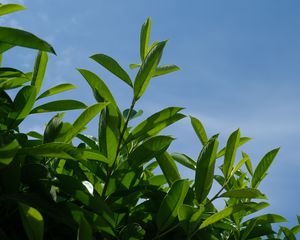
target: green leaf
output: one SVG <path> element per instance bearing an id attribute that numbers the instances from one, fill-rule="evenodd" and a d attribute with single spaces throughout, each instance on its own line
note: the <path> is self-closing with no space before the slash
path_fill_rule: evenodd
<path id="1" fill-rule="evenodd" d="M 18 92 L 14 100 L 14 112 L 10 112 L 8 115 L 8 118 L 12 127 L 16 127 L 19 124 L 27 117 L 31 110 L 34 104 L 36 96 L 36 88 L 33 86 L 25 86 Z"/>
<path id="2" fill-rule="evenodd" d="M 17 88 L 21 86 L 25 83 L 30 81 L 31 80 L 25 77 L 13 77 L 15 78 L 10 78 L 4 81 L 1 81 L 0 84 L 0 89 L 4 89 L 5 90 Z"/>
<path id="3" fill-rule="evenodd" d="M 149 42 L 151 27 L 151 19 L 149 16 L 146 21 L 142 26 L 140 36 L 140 53 L 141 61 L 145 61 L 144 60 L 148 52 Z"/>
<path id="4" fill-rule="evenodd" d="M 73 128 L 65 134 L 65 140 L 66 142 L 70 142 L 77 134 L 81 132 L 90 121 L 105 108 L 108 104 L 109 103 L 98 103 L 89 107 L 83 111 L 73 124 Z"/>
<path id="5" fill-rule="evenodd" d="M 296 237 L 292 231 L 286 227 L 281 226 L 281 228 L 285 236 L 285 239 L 292 240 L 296 240 Z"/>
<path id="6" fill-rule="evenodd" d="M 0 148 L 0 169 L 4 168 L 10 164 L 12 162 L 20 147 L 17 140 L 15 139 L 10 143 L 1 147 Z"/>
<path id="7" fill-rule="evenodd" d="M 131 87 L 133 87 L 132 81 L 126 71 L 119 65 L 117 61 L 116 61 L 112 58 L 106 55 L 102 54 L 96 54 L 90 57 L 97 62 L 112 73 L 129 85 Z"/>
<path id="8" fill-rule="evenodd" d="M 177 66 L 173 64 L 170 64 L 166 65 L 162 65 L 157 67 L 154 74 L 153 73 L 153 77 L 155 77 L 171 73 L 172 72 L 174 72 L 179 70 L 181 69 Z"/>
<path id="9" fill-rule="evenodd" d="M 129 66 L 131 70 L 132 68 L 132 70 L 141 66 L 141 64 L 130 64 Z"/>
<path id="10" fill-rule="evenodd" d="M 185 166 L 193 170 L 196 170 L 196 162 L 188 156 L 184 154 L 180 153 L 175 153 L 177 152 L 171 154 L 171 155 L 174 160 L 178 162 L 184 166 Z"/>
<path id="11" fill-rule="evenodd" d="M 248 220 L 243 223 L 243 226 L 246 226 L 251 221 L 252 221 L 256 220 L 257 224 L 273 223 L 283 222 L 287 222 L 287 219 L 279 215 L 275 214 L 265 214 L 263 215 L 262 215 L 252 218 Z"/>
<path id="12" fill-rule="evenodd" d="M 17 4 L 0 4 L 0 16 L 1 16 L 15 12 L 20 11 L 25 9 L 26 8 L 21 5 Z"/>
<path id="13" fill-rule="evenodd" d="M 22 222 L 26 233 L 29 240 L 43 240 L 44 230 L 44 224 L 43 217 L 40 213 L 39 211 L 34 208 L 22 203 L 19 203 L 19 210 L 21 217 Z"/>
<path id="14" fill-rule="evenodd" d="M 253 198 L 260 199 L 264 199 L 266 198 L 264 194 L 263 194 L 258 190 L 254 188 L 246 188 L 242 189 L 230 190 L 220 195 L 220 197 L 238 198 L 246 198 L 250 199 Z"/>
<path id="15" fill-rule="evenodd" d="M 162 110 L 154 114 L 136 126 L 129 135 L 127 139 L 126 138 L 126 142 L 129 142 L 134 139 L 139 138 L 142 140 L 150 136 L 152 136 L 158 133 L 163 129 L 173 123 L 185 117 L 184 115 L 177 113 L 183 108 L 175 107 L 170 107 Z"/>
<path id="16" fill-rule="evenodd" d="M 37 95 L 39 93 L 44 77 L 48 60 L 48 56 L 46 52 L 44 52 L 40 51 L 37 55 L 35 62 L 35 63 L 31 85 L 36 87 L 37 91 Z"/>
<path id="17" fill-rule="evenodd" d="M 159 230 L 159 232 L 161 232 L 169 227 L 175 220 L 177 218 L 178 210 L 182 205 L 189 188 L 189 182 L 186 180 L 179 180 L 175 182 L 174 182 L 166 196 L 164 198 L 161 204 L 156 217 L 156 223 Z"/>
<path id="18" fill-rule="evenodd" d="M 76 137 L 83 141 L 85 143 L 90 147 L 95 150 L 99 148 L 97 140 L 94 137 L 83 134 L 77 134 L 77 136 Z"/>
<path id="19" fill-rule="evenodd" d="M 241 205 L 233 205 L 235 206 L 231 206 L 227 207 L 220 211 L 212 215 L 205 219 L 201 225 L 200 225 L 199 229 L 202 229 L 223 219 L 228 217 L 234 213 L 235 213 L 242 210 L 247 209 L 247 206 Z"/>
<path id="20" fill-rule="evenodd" d="M 196 198 L 200 204 L 201 203 L 202 203 L 206 198 L 211 188 L 213 181 L 215 164 L 217 148 L 218 148 L 218 141 L 216 137 L 212 137 L 208 142 L 203 148 L 198 158 L 197 162 L 195 178 L 195 190 Z"/>
<path id="21" fill-rule="evenodd" d="M 192 127 L 193 125 L 194 130 L 197 135 L 203 146 L 207 144 L 208 140 L 208 138 L 205 130 L 201 122 L 197 118 L 190 116 Z"/>
<path id="22" fill-rule="evenodd" d="M 252 179 L 251 185 L 253 188 L 257 188 L 260 183 L 266 175 L 267 172 L 273 161 L 279 150 L 279 148 L 275 149 L 274 149 L 266 154 L 259 163 L 254 172 Z"/>
<path id="23" fill-rule="evenodd" d="M 65 84 L 60 84 L 49 89 L 42 93 L 37 99 L 37 100 L 43 98 L 53 95 L 70 90 L 75 88 L 77 87 L 73 85 L 68 83 L 63 83 Z"/>
<path id="24" fill-rule="evenodd" d="M 141 96 L 142 96 L 146 89 L 150 81 L 150 80 L 153 76 L 158 65 L 163 52 L 163 50 L 166 44 L 166 41 L 164 41 L 159 43 L 152 49 L 150 51 L 147 55 L 140 68 L 136 76 L 134 84 L 134 98 L 136 102 Z"/>
<path id="25" fill-rule="evenodd" d="M 240 130 L 238 129 L 232 133 L 229 137 L 226 145 L 226 149 L 224 158 L 224 162 L 222 170 L 224 174 L 225 179 L 227 179 L 230 177 L 232 169 L 234 164 L 236 152 L 237 149 L 239 144 L 240 134 Z"/>
<path id="26" fill-rule="evenodd" d="M 81 218 L 81 219 L 78 230 L 77 236 L 77 240 L 92 240 L 93 238 L 93 234 L 92 229 L 90 225 L 87 221 L 83 215 Z"/>
<path id="27" fill-rule="evenodd" d="M 97 75 L 90 71 L 83 69 L 77 69 L 85 79 L 88 83 L 92 89 L 96 100 L 99 102 L 105 102 L 103 101 L 109 102 L 114 105 L 117 106 L 116 102 L 108 87 L 106 85 L 103 80 L 98 77 Z"/>
<path id="28" fill-rule="evenodd" d="M 43 139 L 43 135 L 42 135 L 39 133 L 35 131 L 31 131 L 27 133 L 26 134 L 26 135 L 34 138 L 42 140 Z"/>
<path id="29" fill-rule="evenodd" d="M 135 119 L 136 118 L 142 115 L 143 114 L 143 110 L 139 110 L 139 111 L 132 110 L 130 116 L 128 116 L 129 112 L 129 109 L 125 109 L 123 112 L 123 115 L 125 119 L 129 118 L 129 120 Z"/>
<path id="30" fill-rule="evenodd" d="M 159 164 L 160 167 L 170 186 L 171 184 L 177 180 L 181 179 L 178 169 L 173 159 L 169 154 L 168 152 L 165 152 L 161 154 L 156 156 L 156 159 Z"/>
<path id="31" fill-rule="evenodd" d="M 55 54 L 55 52 L 51 45 L 43 40 L 32 34 L 28 32 L 22 30 L 6 27 L 0 27 L 0 33 L 1 31 L 0 39 L 0 43 L 10 44 L 11 45 L 15 46 L 19 46 L 36 49 L 43 51 L 50 52 L 54 54 Z"/>
<path id="32" fill-rule="evenodd" d="M 4 43 L 2 42 L 0 42 L 0 53 L 1 55 L 8 50 L 14 47 L 13 45 Z"/>
<path id="33" fill-rule="evenodd" d="M 155 157 L 163 153 L 169 146 L 174 139 L 172 137 L 168 136 L 155 136 L 145 141 L 140 145 L 128 156 L 128 160 L 131 166 L 134 168 L 138 167 L 146 163 Z"/>
<path id="34" fill-rule="evenodd" d="M 5 78 L 20 77 L 26 77 L 26 74 L 21 71 L 17 69 L 4 67 L 0 67 L 0 81 L 1 79 L 1 78 Z"/>
<path id="35" fill-rule="evenodd" d="M 242 146 L 243 145 L 252 139 L 248 137 L 241 137 L 239 141 L 239 143 L 238 147 Z M 225 155 L 226 148 L 225 147 L 223 148 L 218 152 L 217 157 L 218 158 L 219 158 Z"/>
<path id="36" fill-rule="evenodd" d="M 242 155 L 245 160 L 246 157 L 247 161 L 245 162 L 246 166 L 246 167 L 251 176 L 253 175 L 252 166 L 252 164 L 249 156 L 244 152 L 242 152 Z"/>
<path id="37" fill-rule="evenodd" d="M 230 175 L 231 178 L 242 166 L 244 164 L 248 161 L 249 161 L 249 158 L 247 154 L 246 156 L 243 152 L 242 155 L 243 153 L 243 157 L 237 164 L 233 169 Z"/>
<path id="38" fill-rule="evenodd" d="M 31 114 L 40 113 L 51 112 L 64 111 L 69 110 L 84 109 L 88 107 L 83 103 L 79 101 L 75 100 L 56 100 L 58 101 L 49 102 L 36 107 L 31 111 Z"/>
<path id="39" fill-rule="evenodd" d="M 44 132 L 43 143 L 47 143 L 52 142 L 56 139 L 63 125 L 62 120 L 64 113 L 60 113 L 60 114 L 55 115 L 49 122 L 46 127 Z"/>

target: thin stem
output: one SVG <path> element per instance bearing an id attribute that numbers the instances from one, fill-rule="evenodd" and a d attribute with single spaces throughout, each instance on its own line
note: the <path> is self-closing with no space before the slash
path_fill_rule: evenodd
<path id="1" fill-rule="evenodd" d="M 156 236 L 153 240 L 158 239 L 163 236 L 167 234 L 175 229 L 180 225 L 178 224 L 175 225 L 164 232 Z"/>
<path id="2" fill-rule="evenodd" d="M 108 170 L 104 185 L 102 193 L 102 196 L 105 197 L 105 194 L 107 190 L 108 186 L 109 180 L 112 174 L 116 164 L 117 160 L 118 157 L 121 149 L 121 146 L 123 139 L 125 133 L 130 119 L 130 116 L 133 110 L 134 106 L 136 102 L 135 99 L 133 99 L 130 107 L 129 110 L 127 117 L 125 121 L 124 126 L 120 135 L 120 137 L 118 143 L 114 160 L 112 165 Z"/>

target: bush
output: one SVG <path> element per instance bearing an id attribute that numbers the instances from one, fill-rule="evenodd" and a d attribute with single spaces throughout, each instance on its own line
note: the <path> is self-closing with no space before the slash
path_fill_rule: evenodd
<path id="1" fill-rule="evenodd" d="M 140 45 L 140 64 L 130 64 L 130 68 L 139 68 L 133 82 L 127 72 L 112 58 L 103 54 L 96 54 L 90 57 L 128 85 L 133 95 L 130 107 L 122 112 L 104 81 L 94 73 L 85 69 L 77 69 L 89 85 L 97 102 L 90 107 L 77 100 L 57 100 L 39 105 L 39 100 L 75 88 L 72 84 L 66 83 L 55 86 L 40 94 L 48 58 L 46 52 L 56 54 L 48 43 L 32 34 L 21 30 L 0 26 L 0 60 L 3 53 L 16 46 L 31 48 L 39 50 L 35 62 L 34 72 L 26 73 L 11 67 L 0 67 L 0 214 L 0 239 L 7 239 L 130 239 L 294 239 L 300 228 L 300 224 L 290 229 L 282 226 L 273 228 L 274 223 L 287 221 L 284 217 L 274 214 L 260 214 L 260 211 L 268 206 L 265 195 L 259 191 L 259 187 L 274 159 L 279 149 L 272 150 L 263 157 L 257 166 L 253 168 L 249 156 L 243 151 L 240 160 L 236 163 L 237 150 L 251 138 L 241 137 L 239 128 L 229 136 L 225 147 L 220 149 L 217 134 L 209 138 L 199 119 L 189 116 L 193 128 L 203 146 L 196 161 L 182 153 L 169 153 L 168 148 L 175 138 L 159 134 L 163 129 L 187 116 L 181 113 L 182 107 L 168 107 L 150 116 L 135 126 L 129 126 L 131 120 L 140 116 L 143 111 L 136 111 L 135 106 L 146 90 L 151 79 L 180 69 L 175 65 L 159 65 L 167 41 L 155 42 L 149 45 L 151 22 L 148 18 L 141 28 Z M 19 126 L 29 115 L 50 112 L 68 111 L 75 109 L 84 109 L 73 123 L 63 122 L 63 113 L 56 114 L 47 124 L 43 134 L 34 131 L 23 133 L 19 131 Z M 82 132 L 93 118 L 99 116 L 97 137 L 86 136 Z M 22 10 L 22 6 L 14 4 L 0 5 L 0 15 Z M 192 180 L 181 178 L 177 165 L 191 169 L 196 177 Z M 216 199 L 224 199 L 226 205 L 221 209 L 215 208 Z M 220 185 L 218 192 L 213 193 L 212 186 L 214 181 Z M 17 95 L 12 99 L 11 89 L 17 89 Z"/>

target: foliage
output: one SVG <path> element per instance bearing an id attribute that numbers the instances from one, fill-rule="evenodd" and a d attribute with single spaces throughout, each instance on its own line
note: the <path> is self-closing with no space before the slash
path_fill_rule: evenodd
<path id="1" fill-rule="evenodd" d="M 224 148 L 219 149 L 218 134 L 209 138 L 200 120 L 190 116 L 192 126 L 203 146 L 196 161 L 183 153 L 169 153 L 168 149 L 174 138 L 160 133 L 163 129 L 185 117 L 180 107 L 170 107 L 153 114 L 135 126 L 130 126 L 130 120 L 141 115 L 142 111 L 135 111 L 136 103 L 142 98 L 152 78 L 178 70 L 176 65 L 159 65 L 167 41 L 156 42 L 149 44 L 151 20 L 147 19 L 141 30 L 140 45 L 140 63 L 129 66 L 138 70 L 134 79 L 112 58 L 103 54 L 96 54 L 90 57 L 128 85 L 133 96 L 131 106 L 122 112 L 104 81 L 94 73 L 85 69 L 77 69 L 90 86 L 96 101 L 95 105 L 87 106 L 79 101 L 66 99 L 39 104 L 39 100 L 75 88 L 68 83 L 55 86 L 40 94 L 48 59 L 47 53 L 55 53 L 51 45 L 30 33 L 21 30 L 0 26 L 0 50 L 1 58 L 3 53 L 16 46 L 31 48 L 38 50 L 33 72 L 26 73 L 11 67 L 0 67 L 0 215 L 0 239 L 7 239 L 121 239 L 294 239 L 300 228 L 300 224 L 290 229 L 281 226 L 277 232 L 272 224 L 286 221 L 284 217 L 274 214 L 260 214 L 259 211 L 267 207 L 266 196 L 258 189 L 279 149 L 268 152 L 254 170 L 249 156 L 242 151 L 241 160 L 236 163 L 238 149 L 250 139 L 246 137 L 241 137 L 239 129 L 231 134 Z M 67 111 L 73 109 L 84 109 L 73 123 L 63 122 L 63 113 L 55 114 L 48 122 L 43 133 L 34 132 L 20 133 L 19 126 L 29 115 L 47 112 Z M 99 117 L 97 137 L 92 137 L 81 133 L 95 116 Z M 177 164 L 190 169 L 195 173 L 195 180 L 182 179 Z M 0 15 L 24 9 L 23 7 L 13 4 L 0 5 Z M 224 199 L 225 203 L 223 208 L 217 208 L 214 201 L 218 199 Z M 219 190 L 215 194 L 212 188 L 214 181 L 220 185 Z M 13 100 L 10 92 L 13 88 L 17 92 Z M 73 142 L 80 142 L 77 146 Z"/>

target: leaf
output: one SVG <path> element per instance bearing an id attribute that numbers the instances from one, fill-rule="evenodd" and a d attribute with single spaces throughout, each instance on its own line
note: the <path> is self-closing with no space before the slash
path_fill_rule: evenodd
<path id="1" fill-rule="evenodd" d="M 254 188 L 246 188 L 242 189 L 230 190 L 220 195 L 220 197 L 238 198 L 245 198 L 249 199 L 253 198 L 260 199 L 264 199 L 266 198 L 264 194 L 263 194 L 258 190 Z"/>
<path id="2" fill-rule="evenodd" d="M 153 77 L 155 77 L 171 73 L 172 72 L 174 72 L 179 70 L 181 69 L 177 66 L 173 64 L 170 64 L 166 65 L 162 65 L 157 67 L 154 74 L 153 73 Z"/>
<path id="3" fill-rule="evenodd" d="M 77 134 L 77 136 L 76 137 L 83 141 L 85 143 L 90 147 L 95 150 L 97 150 L 99 147 L 97 141 L 94 137 L 83 134 Z"/>
<path id="4" fill-rule="evenodd" d="M 25 83 L 31 80 L 25 77 L 13 77 L 15 78 L 10 78 L 4 81 L 1 81 L 0 84 L 0 89 L 4 89 L 5 90 L 17 88 L 21 86 Z"/>
<path id="5" fill-rule="evenodd" d="M 160 167 L 170 186 L 171 184 L 177 180 L 181 179 L 178 169 L 173 159 L 169 154 L 169 153 L 165 151 L 165 152 L 161 154 L 156 156 L 156 159 L 159 164 Z"/>
<path id="6" fill-rule="evenodd" d="M 96 54 L 90 57 L 90 58 L 96 61 L 97 62 L 112 73 L 129 85 L 131 87 L 133 87 L 132 81 L 126 71 L 112 58 L 106 55 L 102 54 Z"/>
<path id="7" fill-rule="evenodd" d="M 239 143 L 238 147 L 242 146 L 243 145 L 252 139 L 248 137 L 241 137 L 239 141 Z M 217 157 L 218 158 L 222 157 L 223 156 L 224 156 L 226 149 L 225 147 L 223 148 L 218 152 Z"/>
<path id="8" fill-rule="evenodd" d="M 207 144 L 208 140 L 208 138 L 205 130 L 201 122 L 197 118 L 190 116 L 191 122 L 192 125 L 197 135 L 203 146 Z"/>
<path id="9" fill-rule="evenodd" d="M 233 205 L 235 206 L 231 206 L 227 207 L 220 211 L 212 215 L 205 219 L 201 225 L 200 225 L 199 229 L 202 229 L 223 219 L 228 217 L 234 213 L 238 212 L 239 211 L 243 210 L 248 207 L 247 206 L 241 205 Z"/>
<path id="10" fill-rule="evenodd" d="M 149 16 L 146 21 L 142 26 L 140 36 L 140 53 L 141 61 L 145 61 L 144 60 L 148 52 L 149 42 L 151 27 L 151 19 Z"/>
<path id="11" fill-rule="evenodd" d="M 242 166 L 244 164 L 248 161 L 249 161 L 249 158 L 247 154 L 246 156 L 243 152 L 242 155 L 243 153 L 243 157 L 237 164 L 233 169 L 230 175 L 231 178 Z"/>
<path id="12" fill-rule="evenodd" d="M 285 239 L 292 240 L 296 240 L 296 237 L 292 231 L 286 227 L 281 226 L 281 228 L 285 236 Z"/>
<path id="13" fill-rule="evenodd" d="M 195 178 L 195 193 L 198 203 L 202 203 L 206 198 L 211 188 L 213 181 L 215 164 L 216 154 L 218 146 L 218 141 L 216 137 L 212 137 L 208 142 L 203 148 L 198 158 L 197 162 Z"/>
<path id="14" fill-rule="evenodd" d="M 266 154 L 259 163 L 254 172 L 252 179 L 251 185 L 253 188 L 257 188 L 260 182 L 262 181 L 266 174 L 269 168 L 273 161 L 279 150 L 279 148 L 275 149 L 274 149 Z"/>
<path id="15" fill-rule="evenodd" d="M 229 137 L 226 145 L 226 149 L 224 158 L 224 162 L 222 170 L 224 175 L 225 179 L 227 179 L 230 177 L 232 169 L 234 164 L 236 152 L 237 149 L 239 144 L 240 134 L 240 130 L 238 129 L 232 133 Z"/>
<path id="16" fill-rule="evenodd" d="M 39 133 L 35 131 L 31 131 L 27 133 L 26 134 L 26 135 L 34 138 L 42 140 L 43 139 L 43 135 L 42 135 Z"/>
<path id="17" fill-rule="evenodd" d="M 44 132 L 43 143 L 46 143 L 53 142 L 58 135 L 63 125 L 62 120 L 64 113 L 60 113 L 60 114 L 55 115 L 49 122 L 46 127 Z"/>
<path id="18" fill-rule="evenodd" d="M 134 150 L 128 157 L 129 164 L 134 168 L 138 167 L 146 163 L 166 150 L 174 139 L 172 137 L 168 136 L 155 136 L 145 141 Z"/>
<path id="19" fill-rule="evenodd" d="M 73 128 L 65 134 L 65 142 L 70 142 L 77 134 L 81 132 L 88 123 L 98 114 L 109 104 L 107 103 L 98 103 L 89 107 L 83 111 L 73 124 Z"/>
<path id="20" fill-rule="evenodd" d="M 49 102 L 36 107 L 31 111 L 31 114 L 40 113 L 51 112 L 64 111 L 69 110 L 84 109 L 88 107 L 83 103 L 79 101 L 75 100 L 56 100 L 58 101 Z"/>
<path id="21" fill-rule="evenodd" d="M 26 74 L 21 71 L 17 69 L 4 67 L 0 67 L 0 81 L 1 79 L 1 78 L 5 78 L 20 77 L 26 77 Z"/>
<path id="22" fill-rule="evenodd" d="M 245 158 L 248 160 L 244 163 L 246 163 L 246 167 L 251 176 L 253 175 L 252 166 L 252 164 L 249 156 L 244 152 L 242 152 L 243 159 L 244 158 Z"/>
<path id="23" fill-rule="evenodd" d="M 98 77 L 97 75 L 90 71 L 83 69 L 77 69 L 85 79 L 88 83 L 92 89 L 94 93 L 95 99 L 99 102 L 105 102 L 103 101 L 109 102 L 114 105 L 117 106 L 116 102 L 108 87 L 106 85 L 103 80 Z"/>
<path id="24" fill-rule="evenodd" d="M 10 164 L 12 162 L 20 147 L 17 140 L 15 139 L 10 143 L 6 145 L 0 147 L 0 169 L 4 168 Z"/>
<path id="25" fill-rule="evenodd" d="M 48 60 L 48 56 L 46 52 L 39 51 L 36 58 L 35 63 L 31 85 L 36 87 L 37 91 L 37 95 L 39 93 L 44 77 Z"/>
<path id="26" fill-rule="evenodd" d="M 10 49 L 14 47 L 13 45 L 8 44 L 1 42 L 0 43 L 0 52 L 1 56 L 2 56 L 3 53 Z M 0 57 L 1 59 L 2 57 Z"/>
<path id="27" fill-rule="evenodd" d="M 173 123 L 185 117 L 184 115 L 177 113 L 183 108 L 175 107 L 170 107 L 162 110 L 154 114 L 136 126 L 129 135 L 127 139 L 126 138 L 126 142 L 129 142 L 134 139 L 139 138 L 142 140 L 150 136 L 152 136 L 156 134 L 163 129 Z"/>
<path id="28" fill-rule="evenodd" d="M 17 4 L 0 4 L 0 16 L 1 16 L 15 12 L 20 11 L 25 9 L 26 8 L 21 5 Z"/>
<path id="29" fill-rule="evenodd" d="M 184 166 L 185 166 L 193 170 L 196 170 L 196 162 L 192 159 L 186 155 L 181 153 L 175 153 L 177 152 L 171 154 L 171 155 L 174 160 L 178 162 Z"/>
<path id="30" fill-rule="evenodd" d="M 128 116 L 129 112 L 129 109 L 127 109 L 123 111 L 123 115 L 125 119 L 129 118 L 129 120 L 131 120 L 136 118 L 142 115 L 143 114 L 143 110 L 139 110 L 139 111 L 132 110 L 130 116 Z"/>
<path id="31" fill-rule="evenodd" d="M 134 83 L 134 100 L 136 101 L 142 96 L 146 89 L 150 81 L 154 74 L 163 52 L 163 50 L 165 46 L 167 41 L 164 41 L 159 43 L 152 49 L 150 51 L 147 55 L 140 68 L 136 76 Z"/>
<path id="32" fill-rule="evenodd" d="M 93 238 L 93 234 L 92 229 L 90 225 L 87 221 L 83 215 L 81 218 L 81 219 L 78 230 L 77 236 L 77 240 L 92 240 Z"/>
<path id="33" fill-rule="evenodd" d="M 156 223 L 159 230 L 159 232 L 161 232 L 169 227 L 175 220 L 177 218 L 178 210 L 182 205 L 189 188 L 189 182 L 186 180 L 179 180 L 175 182 L 174 182 L 166 196 L 164 198 L 157 213 L 156 219 Z"/>
<path id="34" fill-rule="evenodd" d="M 39 38 L 31 33 L 22 30 L 6 27 L 0 27 L 0 33 L 1 31 L 0 39 L 0 43 L 2 43 L 9 44 L 14 46 L 18 46 L 36 49 L 43 51 L 50 52 L 54 54 L 56 54 L 54 50 L 50 44 Z"/>
<path id="35" fill-rule="evenodd" d="M 242 225 L 245 226 L 251 221 L 257 220 L 256 221 L 258 226 L 260 224 L 270 223 L 287 222 L 287 219 L 279 215 L 275 214 L 264 214 L 250 219 L 244 222 Z"/>
<path id="36" fill-rule="evenodd" d="M 141 64 L 130 64 L 129 66 L 131 70 L 132 68 L 132 70 L 141 66 Z"/>
<path id="37" fill-rule="evenodd" d="M 34 104 L 36 96 L 36 88 L 33 86 L 25 86 L 18 92 L 14 100 L 14 111 L 8 114 L 8 118 L 10 122 L 12 128 L 16 126 L 24 120 L 30 112 Z"/>
<path id="38" fill-rule="evenodd" d="M 43 218 L 39 211 L 34 208 L 27 205 L 19 202 L 18 207 L 19 205 L 19 210 L 21 217 L 22 222 L 26 233 L 29 240 L 43 240 L 44 230 L 44 223 Z"/>
<path id="39" fill-rule="evenodd" d="M 57 94 L 63 92 L 76 88 L 77 87 L 73 85 L 68 83 L 63 83 L 65 84 L 60 84 L 49 89 L 42 93 L 37 99 L 37 100 L 43 98 Z"/>

